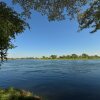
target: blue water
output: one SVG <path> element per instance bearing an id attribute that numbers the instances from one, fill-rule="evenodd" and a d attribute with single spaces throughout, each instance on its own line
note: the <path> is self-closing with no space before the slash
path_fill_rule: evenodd
<path id="1" fill-rule="evenodd" d="M 2 65 L 0 71 L 0 87 L 6 88 L 12 86 L 16 88 L 19 88 L 31 91 L 48 99 L 49 100 L 100 100 L 100 60 L 88 60 L 84 61 L 80 60 L 71 61 L 63 60 L 10 60 Z"/>

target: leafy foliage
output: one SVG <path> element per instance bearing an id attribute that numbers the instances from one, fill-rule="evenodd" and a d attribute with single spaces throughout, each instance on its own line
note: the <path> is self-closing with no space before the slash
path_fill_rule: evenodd
<path id="1" fill-rule="evenodd" d="M 93 31 L 90 32 L 93 33 L 100 29 L 100 0 L 94 0 L 94 2 L 90 4 L 90 7 L 84 12 L 78 16 L 79 26 L 80 24 L 80 30 L 82 30 L 82 29 L 91 27 L 94 28 Z"/>
<path id="2" fill-rule="evenodd" d="M 52 59 L 56 59 L 57 57 L 57 55 L 51 55 L 50 58 Z"/>
<path id="3" fill-rule="evenodd" d="M 95 28 L 94 29 L 92 32 L 92 33 L 95 32 L 100 29 L 100 0 L 12 0 L 14 4 L 18 3 L 23 9 L 24 10 L 23 14 L 26 16 L 30 17 L 31 11 L 31 9 L 33 9 L 39 12 L 43 15 L 47 15 L 49 20 L 49 21 L 62 20 L 66 19 L 66 15 L 70 16 L 71 19 L 76 17 L 78 18 L 79 26 L 80 30 L 91 27 Z"/>
<path id="4" fill-rule="evenodd" d="M 43 15 L 47 15 L 49 20 L 60 20 L 65 19 L 65 15 L 64 11 L 67 11 L 67 14 L 73 16 L 71 17 L 75 16 L 73 15 L 77 13 L 80 7 L 86 4 L 87 0 L 23 0 L 25 1 L 21 0 L 13 0 L 13 2 L 14 4 L 19 3 L 23 9 L 24 10 L 24 14 L 28 16 L 31 14 L 30 10 L 33 9 L 39 12 Z"/>
<path id="5" fill-rule="evenodd" d="M 1 61 L 4 61 L 4 59 L 7 59 L 7 53 L 8 49 L 10 49 L 14 48 L 14 46 L 12 42 L 11 41 L 13 38 L 14 40 L 17 34 L 18 36 L 18 34 L 23 32 L 28 25 L 27 24 L 20 16 L 21 15 L 16 12 L 11 8 L 7 6 L 4 2 L 0 2 L 0 57 Z"/>
<path id="6" fill-rule="evenodd" d="M 11 43 L 12 39 L 15 39 L 18 34 L 23 32 L 28 25 L 25 21 L 25 19 L 22 19 L 27 17 L 29 18 L 31 14 L 31 10 L 34 9 L 34 10 L 39 12 L 43 15 L 49 16 L 48 17 L 49 21 L 53 21 L 57 20 L 58 21 L 66 19 L 67 14 L 71 19 L 76 17 L 78 18 L 79 26 L 80 30 L 87 28 L 94 28 L 92 32 L 91 33 L 95 32 L 100 29 L 100 0 L 13 0 L 11 1 L 15 4 L 19 4 L 22 7 L 23 11 L 22 15 L 17 13 L 16 11 L 12 10 L 12 8 L 8 7 L 4 2 L 0 2 L 0 57 L 2 61 L 5 59 L 7 59 L 7 53 L 8 49 L 10 49 L 14 48 L 14 46 L 12 42 Z M 23 18 L 20 16 L 24 15 L 23 16 Z"/>

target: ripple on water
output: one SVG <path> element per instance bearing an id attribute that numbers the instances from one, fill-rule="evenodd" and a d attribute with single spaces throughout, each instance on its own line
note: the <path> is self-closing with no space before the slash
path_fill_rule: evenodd
<path id="1" fill-rule="evenodd" d="M 17 88 L 21 88 L 33 91 L 49 98 L 49 100 L 90 100 L 100 100 L 100 60 L 71 60 L 29 60 L 9 60 L 9 61 L 3 64 L 1 69 L 0 70 L 0 86 L 4 87 L 5 88 L 11 86 L 13 86 Z"/>

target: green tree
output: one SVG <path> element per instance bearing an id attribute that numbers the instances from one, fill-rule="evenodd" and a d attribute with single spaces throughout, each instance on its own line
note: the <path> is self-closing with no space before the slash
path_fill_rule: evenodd
<path id="1" fill-rule="evenodd" d="M 94 58 L 99 58 L 99 56 L 98 55 L 94 55 Z"/>
<path id="2" fill-rule="evenodd" d="M 64 55 L 63 56 L 59 56 L 59 58 L 63 59 L 67 57 Z"/>
<path id="3" fill-rule="evenodd" d="M 67 55 L 66 58 L 69 59 L 71 58 L 71 55 Z"/>
<path id="4" fill-rule="evenodd" d="M 47 57 L 43 56 L 41 57 L 44 59 Z"/>
<path id="5" fill-rule="evenodd" d="M 21 17 L 20 14 L 19 14 L 16 12 L 11 8 L 7 6 L 4 2 L 0 2 L 0 57 L 1 61 L 4 61 L 4 59 L 7 59 L 7 53 L 8 49 L 11 49 L 15 47 L 12 42 L 12 39 L 15 39 L 18 34 L 23 32 L 28 25 Z"/>
<path id="6" fill-rule="evenodd" d="M 57 57 L 57 55 L 51 55 L 50 58 L 52 59 L 56 59 Z"/>
<path id="7" fill-rule="evenodd" d="M 74 54 L 72 54 L 71 57 L 75 59 L 76 58 L 78 58 L 78 55 Z"/>
<path id="8" fill-rule="evenodd" d="M 100 0 L 92 0 L 95 1 L 91 3 L 89 8 L 81 14 L 79 14 L 78 19 L 80 27 L 80 31 L 81 30 L 85 28 L 90 28 L 88 27 L 93 28 L 94 28 L 93 31 L 90 32 L 93 33 L 100 29 Z"/>
<path id="9" fill-rule="evenodd" d="M 95 32 L 100 29 L 100 0 L 12 0 L 14 4 L 18 4 L 22 7 L 24 12 L 22 13 L 26 16 L 30 17 L 31 11 L 31 9 L 33 9 L 39 12 L 43 15 L 47 15 L 49 20 L 49 21 L 62 20 L 66 19 L 67 14 L 71 19 L 77 17 L 78 19 L 80 31 L 81 30 L 85 28 L 94 28 L 92 32 L 92 33 Z"/>
<path id="10" fill-rule="evenodd" d="M 50 59 L 48 57 L 44 56 L 42 56 L 42 59 Z"/>
<path id="11" fill-rule="evenodd" d="M 79 26 L 80 30 L 87 28 L 94 28 L 92 32 L 91 33 L 95 32 L 100 29 L 100 0 L 10 0 L 14 3 L 12 4 L 19 4 L 22 8 L 23 10 L 22 15 L 19 14 L 6 5 L 5 3 L 1 2 L 0 3 L 0 56 L 1 60 L 6 59 L 7 55 L 8 48 L 9 49 L 15 47 L 11 41 L 11 40 L 16 38 L 17 37 L 15 36 L 24 31 L 27 25 L 26 21 L 25 23 L 25 18 L 30 17 L 32 9 L 39 12 L 43 15 L 47 15 L 49 21 L 53 21 L 57 20 L 58 21 L 66 19 L 68 17 L 66 17 L 67 15 L 70 16 L 71 20 L 73 18 L 77 18 L 79 23 Z M 23 14 L 23 18 L 21 17 Z"/>
<path id="12" fill-rule="evenodd" d="M 82 58 L 88 58 L 89 56 L 87 54 L 83 53 L 82 56 Z"/>

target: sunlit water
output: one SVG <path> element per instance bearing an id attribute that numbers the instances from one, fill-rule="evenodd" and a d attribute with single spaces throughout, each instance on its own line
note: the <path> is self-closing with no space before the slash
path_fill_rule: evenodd
<path id="1" fill-rule="evenodd" d="M 0 87 L 6 88 L 12 86 L 16 88 L 19 88 L 31 91 L 34 93 L 38 94 L 48 99 L 49 100 L 100 100 L 100 60 L 88 60 L 84 61 L 80 60 L 71 61 L 63 60 L 11 60 L 13 61 L 9 61 L 2 65 L 0 71 Z"/>

